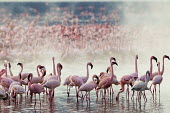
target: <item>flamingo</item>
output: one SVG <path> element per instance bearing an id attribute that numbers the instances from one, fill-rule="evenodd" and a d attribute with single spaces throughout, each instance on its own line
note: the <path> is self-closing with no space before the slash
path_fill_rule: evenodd
<path id="1" fill-rule="evenodd" d="M 150 74 L 149 79 L 150 81 L 150 76 L 152 76 L 152 66 L 153 68 L 152 64 L 152 60 L 155 60 L 157 63 L 157 58 L 155 56 L 151 56 L 150 59 Z M 138 82 L 139 80 L 145 82 L 146 76 L 147 75 L 143 75 L 138 78 L 137 77 Z M 134 95 L 134 90 L 131 98 L 131 100 Z M 132 82 L 133 80 L 132 79 L 134 78 L 131 78 Z M 145 96 L 145 92 L 144 90 L 144 94 Z M 134 82 L 136 80 L 135 78 Z M 130 84 L 131 84 L 131 83 L 130 82 Z"/>
<path id="2" fill-rule="evenodd" d="M 99 83 L 99 79 L 97 75 L 93 75 L 92 79 L 93 80 L 87 83 L 87 81 L 85 84 L 81 85 L 79 89 L 78 90 L 78 94 L 80 90 L 81 91 L 85 91 L 87 93 L 83 96 L 85 97 L 86 95 L 86 99 L 87 101 L 88 99 L 90 103 L 90 95 L 90 91 L 97 87 L 97 86 Z M 88 96 L 89 94 L 89 97 L 87 97 Z M 95 79 L 96 77 L 96 81 Z"/>
<path id="3" fill-rule="evenodd" d="M 136 79 L 138 78 L 138 66 L 137 65 L 138 55 L 136 55 L 135 60 L 135 72 L 129 75 L 126 75 L 121 78 L 120 82 L 121 88 L 116 97 L 116 100 L 119 100 L 119 94 L 123 92 L 124 92 L 124 87 L 127 83 L 126 97 L 126 99 L 128 94 L 128 101 L 129 99 L 129 80 L 133 78 Z"/>
<path id="4" fill-rule="evenodd" d="M 0 88 L 0 99 L 5 100 L 9 99 L 8 98 L 8 93 L 6 93 L 4 89 Z"/>
<path id="5" fill-rule="evenodd" d="M 140 96 L 142 93 L 142 91 L 149 90 L 149 88 L 147 86 L 149 81 L 150 73 L 151 72 L 147 71 L 145 77 L 145 82 L 144 82 L 140 80 L 135 81 L 134 86 L 133 84 L 132 90 L 140 92 L 139 93 L 138 102 L 140 97 L 141 100 Z M 146 103 L 147 99 L 145 95 L 143 95 L 145 101 Z"/>
<path id="6" fill-rule="evenodd" d="M 112 71 L 112 76 L 110 77 L 106 77 L 101 80 L 100 80 L 97 90 L 102 89 L 100 88 L 104 89 L 104 98 L 103 99 L 107 98 L 106 97 L 106 89 L 110 87 L 112 85 L 113 77 L 113 66 L 114 64 L 119 65 L 115 62 L 110 62 L 110 65 L 112 66 L 110 66 L 112 69 L 111 73 Z"/>
<path id="7" fill-rule="evenodd" d="M 16 98 L 17 96 L 17 94 L 24 94 L 26 92 L 24 88 L 20 85 L 14 85 L 12 86 L 10 92 L 11 90 L 11 96 L 12 98 Z"/>
<path id="8" fill-rule="evenodd" d="M 14 85 L 18 85 L 16 86 L 20 85 L 21 86 L 23 84 L 27 84 L 25 81 L 21 80 L 21 71 L 18 76 L 18 83 L 17 81 L 13 81 L 10 85 L 8 91 L 9 94 L 12 92 L 10 91 L 14 91 L 13 88 Z M 22 88 L 18 88 L 16 89 L 21 89 Z M 18 90 L 16 91 L 20 92 Z M 21 92 L 22 92 L 22 91 L 21 90 Z"/>
<path id="9" fill-rule="evenodd" d="M 58 79 L 58 76 L 56 74 L 55 63 L 55 59 L 56 58 L 52 57 L 53 65 L 53 74 L 51 73 L 47 76 L 45 77 L 43 82 L 41 83 L 42 85 L 46 83 L 47 81 L 51 79 L 51 80 Z M 48 96 L 47 87 L 46 89 L 46 93 Z M 62 64 L 61 67 L 62 69 Z"/>
<path id="10" fill-rule="evenodd" d="M 29 73 L 28 78 L 28 89 L 30 92 L 31 98 L 34 93 L 35 97 L 35 101 L 36 99 L 36 94 L 39 94 L 39 100 L 41 104 L 40 96 L 40 93 L 45 91 L 42 85 L 34 83 L 35 84 L 31 84 L 31 82 L 33 75 L 32 73 Z"/>
<path id="11" fill-rule="evenodd" d="M 160 71 L 160 62 L 157 63 L 158 69 L 158 75 L 154 76 L 153 80 L 152 78 L 152 82 L 151 87 L 153 83 L 154 86 L 153 91 L 153 98 L 154 96 L 154 91 L 156 96 L 156 86 L 158 83 L 159 87 L 159 95 L 160 93 L 160 85 L 162 82 L 163 78 Z"/>
<path id="12" fill-rule="evenodd" d="M 44 77 L 46 74 L 46 70 L 44 66 L 38 65 L 37 67 L 37 71 L 38 77 L 32 77 L 31 82 L 31 84 L 38 83 L 42 83 L 44 81 Z M 38 69 L 41 69 L 42 77 L 40 74 Z M 28 79 L 27 78 L 27 80 L 28 80 Z M 26 80 L 26 82 L 27 82 L 27 81 Z"/>
<path id="13" fill-rule="evenodd" d="M 22 80 L 26 79 L 27 78 L 28 78 L 29 73 L 22 73 L 21 76 Z M 16 65 L 20 65 L 21 69 L 21 73 L 23 70 L 23 64 L 21 63 L 19 63 Z"/>
<path id="14" fill-rule="evenodd" d="M 64 86 L 67 85 L 67 92 L 69 98 L 70 89 L 69 84 L 71 83 L 70 79 L 71 75 L 69 76 L 65 79 L 65 80 L 63 84 Z M 68 89 L 68 87 L 69 87 L 69 88 Z"/>
<path id="15" fill-rule="evenodd" d="M 86 66 L 87 72 L 87 73 L 86 77 L 81 77 L 76 75 L 72 75 L 70 78 L 71 84 L 70 82 L 69 86 L 75 86 L 76 91 L 77 103 L 78 101 L 78 97 L 77 86 L 79 89 L 80 86 L 87 82 L 87 81 L 89 77 L 89 72 L 88 65 L 89 67 L 90 65 L 92 70 L 93 66 L 91 62 L 88 62 Z"/>
<path id="16" fill-rule="evenodd" d="M 11 76 L 10 77 L 12 80 L 20 82 L 22 78 L 19 79 L 18 80 L 19 76 L 13 76 L 13 74 L 11 70 L 11 65 L 12 64 L 8 63 L 9 67 L 9 71 Z M 23 81 L 23 84 L 26 85 L 27 83 Z M 23 73 L 22 72 L 22 68 L 20 72 L 19 74 Z M 19 65 L 20 65 L 20 63 L 16 64 Z"/>
<path id="17" fill-rule="evenodd" d="M 10 85 L 14 80 L 12 80 L 12 79 L 7 77 L 7 64 L 4 64 L 5 68 L 6 68 L 4 72 L 5 72 L 6 77 L 2 77 L 4 78 L 1 77 L 1 79 L 0 83 L 1 81 L 0 85 L 1 84 L 5 91 L 8 91 L 8 89 Z"/>
<path id="18" fill-rule="evenodd" d="M 166 57 L 169 61 L 170 59 L 170 57 L 166 55 L 164 55 L 162 61 L 163 65 L 162 66 L 162 71 L 160 71 L 160 74 L 163 75 L 164 71 L 164 61 Z M 158 75 L 158 72 L 154 72 L 154 74 L 153 72 L 150 78 L 151 81 L 154 77 L 154 76 Z"/>
<path id="19" fill-rule="evenodd" d="M 57 65 L 57 67 L 58 77 L 56 78 L 51 79 L 51 78 L 47 80 L 47 81 L 44 85 L 43 83 L 43 87 L 50 89 L 49 92 L 49 97 L 52 99 L 54 96 L 54 90 L 55 88 L 60 86 L 61 80 L 61 76 L 60 78 L 61 74 L 61 71 L 63 67 L 59 62 Z"/>

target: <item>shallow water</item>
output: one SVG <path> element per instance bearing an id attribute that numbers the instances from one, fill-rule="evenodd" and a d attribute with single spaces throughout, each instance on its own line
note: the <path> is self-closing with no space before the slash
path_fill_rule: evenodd
<path id="1" fill-rule="evenodd" d="M 169 90 L 170 90 L 168 86 L 170 77 L 167 76 L 169 71 L 168 68 L 170 63 L 167 59 L 165 62 L 165 71 L 164 76 L 163 74 L 164 79 L 161 85 L 160 99 L 158 94 L 156 100 L 153 100 L 150 92 L 148 90 L 146 93 L 148 101 L 144 104 L 143 98 L 140 104 L 135 100 L 126 101 L 126 97 L 125 92 L 120 94 L 120 98 L 118 102 L 116 102 L 115 96 L 118 92 L 121 86 L 113 86 L 114 90 L 114 94 L 113 99 L 108 99 L 106 103 L 107 104 L 103 103 L 101 97 L 96 101 L 95 91 L 91 91 L 91 100 L 90 105 L 87 105 L 86 101 L 82 102 L 80 99 L 78 104 L 77 102 L 76 104 L 75 89 L 71 87 L 71 92 L 70 97 L 67 97 L 66 89 L 67 87 L 62 85 L 55 89 L 55 98 L 51 101 L 48 100 L 48 96 L 44 94 L 41 94 L 41 105 L 37 94 L 36 99 L 36 106 L 35 104 L 35 100 L 34 96 L 31 100 L 29 95 L 18 96 L 18 102 L 15 103 L 11 100 L 7 100 L 5 101 L 1 100 L 0 105 L 0 112 L 23 112 L 29 113 L 40 112 L 44 113 L 49 112 L 77 112 L 116 112 L 123 112 L 128 113 L 135 112 L 152 113 L 163 112 L 167 112 L 170 110 L 169 105 L 170 105 Z M 74 59 L 60 59 L 56 58 L 56 63 L 60 61 L 63 66 L 62 75 L 61 74 L 62 84 L 67 76 L 74 74 L 80 75 L 81 76 L 85 76 L 86 72 L 86 63 L 90 61 L 93 63 L 94 67 L 90 72 L 90 76 L 88 81 L 90 81 L 93 74 L 98 74 L 106 69 L 109 65 L 109 59 L 111 55 L 108 54 L 108 55 L 92 57 L 90 56 L 85 56 L 80 58 Z M 120 80 L 121 76 L 134 72 L 134 59 L 135 55 L 131 54 L 124 54 L 118 53 L 114 55 L 117 59 L 118 67 L 114 66 L 114 71 L 117 76 L 118 80 Z M 33 72 L 36 77 L 36 65 L 40 64 L 45 66 L 48 74 L 52 72 L 52 62 L 51 57 L 44 57 L 46 58 L 37 59 L 31 62 L 25 61 L 21 61 L 24 62 L 24 72 Z M 149 69 L 149 56 L 145 55 L 139 55 L 139 60 L 138 64 L 139 74 L 142 75 Z M 16 65 L 18 61 L 14 61 L 11 65 L 12 65 L 12 70 L 15 76 L 20 71 L 20 67 Z M 154 61 L 153 64 L 154 72 L 157 71 L 156 63 Z M 162 61 L 162 56 L 158 56 L 158 60 Z M 4 68 L 2 62 L 0 68 Z M 132 93 L 130 91 L 130 96 Z M 151 81 L 149 84 L 150 85 Z"/>

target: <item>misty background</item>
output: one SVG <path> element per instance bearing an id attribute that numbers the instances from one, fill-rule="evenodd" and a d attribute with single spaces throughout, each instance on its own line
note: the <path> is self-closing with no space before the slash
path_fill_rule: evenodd
<path id="1" fill-rule="evenodd" d="M 170 2 L 159 2 L 161 1 L 153 2 L 143 2 L 139 1 L 141 2 L 48 2 L 50 3 L 44 2 L 7 2 L 9 3 L 1 2 L 0 5 L 0 9 L 3 10 L 5 9 L 4 13 L 7 14 L 12 14 L 12 18 L 19 17 L 21 13 L 28 13 L 33 17 L 31 18 L 36 18 L 36 15 L 39 14 L 41 15 L 41 20 L 39 24 L 42 25 L 47 21 L 43 21 L 46 17 L 49 24 L 49 25 L 53 25 L 57 23 L 61 24 L 61 21 L 50 21 L 50 19 L 52 19 L 47 17 L 46 13 L 50 12 L 52 8 L 59 8 L 59 9 L 63 8 L 63 10 L 56 10 L 56 14 L 59 14 L 56 16 L 61 16 L 59 15 L 63 13 L 65 7 L 66 8 L 67 8 L 76 15 L 81 15 L 79 14 L 83 11 L 93 12 L 95 14 L 95 18 L 97 18 L 97 22 L 95 23 L 100 23 L 101 25 L 103 21 L 101 21 L 98 14 L 101 12 L 105 15 L 108 16 L 112 16 L 108 14 L 114 10 L 114 9 L 118 11 L 119 17 L 119 22 L 118 22 L 120 26 L 125 26 L 125 29 L 121 29 L 124 30 L 129 30 L 128 35 L 126 38 L 132 41 L 132 50 L 136 53 L 146 55 L 161 54 L 166 54 L 170 53 L 169 45 L 170 41 L 169 36 L 170 38 L 170 27 L 169 29 L 170 21 L 169 23 L 170 17 L 169 13 L 170 9 Z M 86 24 L 86 20 L 89 20 L 91 17 L 86 16 L 88 17 L 83 18 L 79 17 L 82 21 L 79 23 Z M 110 19 L 109 23 L 113 25 L 115 24 L 115 20 L 114 19 Z M 102 11 L 99 9 L 103 8 L 104 6 L 107 10 Z M 88 8 L 90 6 L 95 6 L 92 10 Z M 35 9 L 38 11 L 34 11 L 30 9 Z M 83 8 L 78 9 L 81 5 Z M 1 12 L 0 17 L 2 17 L 3 13 L 2 14 Z M 0 23 L 3 24 L 1 21 Z"/>

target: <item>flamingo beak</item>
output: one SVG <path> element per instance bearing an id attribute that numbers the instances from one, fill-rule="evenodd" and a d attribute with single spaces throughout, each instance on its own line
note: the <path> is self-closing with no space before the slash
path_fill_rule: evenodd
<path id="1" fill-rule="evenodd" d="M 134 77 L 134 81 L 135 80 L 139 77 Z"/>
<path id="2" fill-rule="evenodd" d="M 165 55 L 165 58 L 168 58 L 170 60 L 169 56 Z"/>
<path id="3" fill-rule="evenodd" d="M 152 58 L 157 62 L 157 58 L 155 57 Z"/>

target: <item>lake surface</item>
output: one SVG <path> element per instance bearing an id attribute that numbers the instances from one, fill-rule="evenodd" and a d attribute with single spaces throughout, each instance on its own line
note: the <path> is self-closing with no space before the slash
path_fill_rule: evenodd
<path id="1" fill-rule="evenodd" d="M 31 100 L 29 95 L 18 96 L 18 103 L 15 103 L 11 100 L 7 100 L 5 101 L 1 100 L 0 105 L 0 112 L 12 112 L 35 113 L 59 112 L 63 113 L 90 112 L 94 113 L 98 112 L 105 113 L 114 112 L 129 113 L 134 112 L 151 113 L 168 112 L 170 109 L 169 104 L 170 106 L 170 101 L 169 94 L 170 90 L 168 86 L 169 84 L 170 76 L 168 76 L 170 63 L 166 58 L 165 63 L 165 71 L 163 75 L 164 79 L 161 85 L 161 89 L 160 98 L 157 92 L 157 98 L 153 101 L 150 91 L 146 91 L 146 95 L 148 100 L 146 103 L 142 100 L 140 104 L 134 100 L 126 101 L 126 97 L 125 92 L 121 93 L 120 96 L 119 101 L 116 101 L 116 96 L 120 88 L 120 86 L 113 85 L 114 90 L 114 94 L 113 99 L 108 99 L 105 105 L 102 101 L 101 97 L 96 101 L 95 91 L 91 91 L 91 100 L 90 105 L 87 105 L 86 101 L 82 102 L 80 98 L 78 103 L 76 102 L 75 89 L 71 87 L 70 97 L 67 97 L 67 87 L 62 85 L 66 77 L 70 75 L 76 74 L 82 76 L 86 76 L 86 66 L 87 62 L 92 61 L 94 68 L 90 72 L 90 76 L 88 81 L 92 80 L 92 74 L 98 74 L 106 69 L 109 65 L 109 59 L 112 55 L 117 59 L 118 67 L 114 66 L 114 72 L 117 76 L 118 80 L 124 75 L 129 74 L 134 72 L 134 61 L 135 55 L 132 53 L 118 53 L 114 54 L 110 54 L 91 56 L 86 55 L 79 58 L 58 58 L 56 55 L 56 63 L 60 62 L 63 66 L 61 78 L 61 86 L 55 89 L 55 95 L 53 100 L 51 101 L 48 100 L 48 96 L 45 94 L 41 94 L 41 105 L 37 94 L 35 106 L 35 100 L 34 96 Z M 40 64 L 45 66 L 48 74 L 52 72 L 52 63 L 51 56 L 48 56 L 40 58 L 34 59 L 33 61 L 21 60 L 15 61 L 11 63 L 14 75 L 17 75 L 20 70 L 20 67 L 16 65 L 19 62 L 23 62 L 24 66 L 24 72 L 32 72 L 36 77 L 36 65 Z M 139 75 L 144 75 L 149 68 L 149 60 L 150 56 L 148 55 L 139 54 L 138 67 L 139 71 Z M 157 67 L 155 62 L 153 62 L 153 72 L 157 71 Z M 162 62 L 162 55 L 157 55 L 158 61 Z M 4 68 L 1 61 L 0 69 Z M 130 98 L 132 93 L 130 90 Z M 148 83 L 149 87 L 151 82 Z"/>

